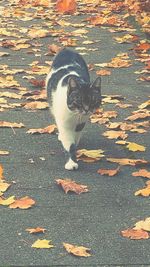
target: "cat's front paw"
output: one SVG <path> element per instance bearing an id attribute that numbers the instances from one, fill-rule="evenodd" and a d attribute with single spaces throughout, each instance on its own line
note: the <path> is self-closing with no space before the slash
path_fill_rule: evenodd
<path id="1" fill-rule="evenodd" d="M 74 170 L 78 169 L 78 164 L 71 159 L 69 159 L 67 163 L 65 165 L 65 169 L 70 170 Z"/>

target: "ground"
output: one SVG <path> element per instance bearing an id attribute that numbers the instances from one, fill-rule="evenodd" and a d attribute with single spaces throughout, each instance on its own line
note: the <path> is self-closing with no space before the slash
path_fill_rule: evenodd
<path id="1" fill-rule="evenodd" d="M 150 155 L 148 130 L 143 134 L 128 132 L 128 141 L 137 143 L 146 147 L 146 152 L 132 152 L 123 146 L 115 144 L 116 139 L 109 139 L 102 135 L 107 129 L 105 124 L 91 123 L 89 120 L 84 132 L 78 149 L 100 149 L 104 150 L 105 157 L 94 163 L 79 162 L 79 170 L 69 172 L 64 169 L 65 159 L 64 153 L 56 134 L 26 134 L 27 130 L 31 128 L 41 128 L 54 123 L 48 109 L 38 110 L 25 109 L 23 106 L 15 109 L 7 108 L 0 112 L 0 121 L 22 122 L 26 128 L 0 128 L 0 150 L 6 150 L 11 153 L 6 156 L 0 156 L 0 163 L 3 167 L 5 179 L 12 184 L 9 190 L 5 194 L 5 198 L 12 195 L 16 197 L 31 196 L 36 202 L 35 206 L 26 210 L 16 209 L 0 206 L 0 235 L 1 239 L 0 254 L 0 266 L 12 265 L 17 266 L 39 265 L 58 266 L 133 266 L 150 266 L 149 240 L 132 240 L 122 237 L 120 231 L 132 227 L 136 222 L 149 216 L 149 198 L 134 195 L 135 191 L 145 186 L 145 178 L 132 176 L 132 172 L 138 170 L 140 167 L 126 166 L 121 166 L 119 174 L 112 177 L 104 176 L 97 173 L 98 168 L 115 168 L 119 165 L 108 162 L 105 158 L 127 158 L 148 160 Z M 103 103 L 104 110 L 115 110 L 118 114 L 116 119 L 111 119 L 111 122 L 118 121 L 123 122 L 133 111 L 137 110 L 139 105 L 148 100 L 149 87 L 147 82 L 137 80 L 140 75 L 133 73 L 142 69 L 144 65 L 138 61 L 133 49 L 135 44 L 131 43 L 120 44 L 113 39 L 127 32 L 113 33 L 109 31 L 110 27 L 89 27 L 85 19 L 91 15 L 79 13 L 78 15 L 64 16 L 63 20 L 69 21 L 72 25 L 61 27 L 56 22 L 52 29 L 58 30 L 62 29 L 66 32 L 71 32 L 76 29 L 73 24 L 78 23 L 85 23 L 84 29 L 88 30 L 87 35 L 72 37 L 77 39 L 77 47 L 86 47 L 82 42 L 86 40 L 98 41 L 86 46 L 87 50 L 78 50 L 80 53 L 86 52 L 83 56 L 88 64 L 103 63 L 108 62 L 119 53 L 128 53 L 132 66 L 125 68 L 111 68 L 111 76 L 102 76 L 102 95 L 120 95 L 125 98 L 124 103 L 132 104 L 131 108 L 123 109 L 115 106 L 115 104 Z M 14 51 L 10 48 L 1 47 L 3 52 L 9 52 L 8 56 L 2 56 L 3 64 L 7 64 L 10 69 L 20 69 L 28 70 L 32 62 L 38 60 L 40 65 L 47 65 L 45 61 L 52 61 L 53 56 L 45 55 L 48 51 L 48 44 L 62 45 L 58 40 L 61 34 L 55 36 L 49 36 L 42 38 L 28 39 L 27 43 L 32 44 L 31 48 Z M 18 29 L 28 29 L 39 26 L 48 29 L 48 23 L 52 21 L 45 18 L 38 17 L 36 7 L 32 11 L 35 15 L 33 20 L 22 21 L 20 17 L 9 16 L 3 17 L 3 26 L 12 31 Z M 71 193 L 65 194 L 62 189 L 55 183 L 58 178 L 64 179 L 69 178 L 77 182 L 88 186 L 89 192 L 78 195 Z M 86 258 L 73 256 L 65 251 L 62 244 L 64 242 L 91 248 L 91 257 Z M 35 249 L 30 247 L 37 238 L 51 240 L 55 247 L 51 249 Z M 29 91 L 42 90 L 33 86 L 28 80 L 22 77 L 30 74 L 20 73 L 13 76 L 19 83 Z M 129 16 L 127 21 L 141 40 L 145 40 L 146 36 L 139 25 L 135 22 L 134 17 Z M 46 228 L 45 234 L 31 235 L 24 230 L 39 226 Z M 27 97 L 20 100 L 8 100 L 9 103 L 28 103 Z M 9 5 L 8 1 L 2 1 L 2 5 L 6 8 L 8 13 L 14 7 Z M 1 38 L 10 40 L 19 38 L 5 35 Z M 95 71 L 90 71 L 92 81 L 96 76 Z M 35 42 L 35 48 L 41 51 L 31 52 Z M 38 75 L 38 79 L 45 79 L 46 75 Z M 5 91 L 19 91 L 6 88 L 1 88 Z M 87 49 L 90 48 L 96 48 L 95 52 Z M 25 33 L 24 39 L 29 32 Z M 38 43 L 43 45 L 38 47 Z"/>

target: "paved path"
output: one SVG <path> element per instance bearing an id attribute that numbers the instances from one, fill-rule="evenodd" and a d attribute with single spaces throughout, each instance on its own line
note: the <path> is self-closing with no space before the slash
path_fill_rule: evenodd
<path id="1" fill-rule="evenodd" d="M 50 116 L 48 109 L 32 111 L 23 108 L 7 109 L 0 113 L 0 120 L 14 122 L 24 122 L 25 128 L 18 129 L 0 128 L 0 149 L 10 151 L 10 156 L 0 156 L 0 162 L 4 168 L 4 174 L 7 181 L 15 181 L 9 190 L 5 193 L 5 197 L 13 195 L 17 197 L 29 196 L 36 200 L 36 205 L 29 210 L 12 210 L 6 207 L 0 207 L 0 266 L 12 265 L 23 266 L 33 265 L 64 266 L 113 266 L 139 266 L 150 265 L 149 240 L 131 240 L 121 237 L 120 231 L 133 226 L 136 222 L 149 216 L 150 207 L 148 198 L 135 197 L 134 192 L 145 185 L 145 179 L 138 177 L 134 177 L 130 174 L 137 169 L 131 166 L 123 166 L 117 176 L 110 177 L 97 174 L 98 168 L 113 168 L 117 166 L 106 161 L 106 157 L 126 158 L 139 158 L 149 160 L 149 133 L 142 134 L 129 132 L 128 140 L 143 145 L 147 148 L 145 152 L 132 152 L 121 146 L 115 144 L 115 140 L 108 139 L 101 134 L 108 129 L 103 125 L 87 123 L 79 148 L 94 149 L 103 149 L 106 156 L 99 162 L 88 164 L 81 161 L 79 170 L 75 172 L 69 172 L 64 169 L 65 160 L 63 151 L 56 135 L 30 135 L 25 132 L 31 128 L 42 128 L 54 122 Z M 104 110 L 114 110 L 118 112 L 117 118 L 110 121 L 122 121 L 134 111 L 138 109 L 138 105 L 148 100 L 148 83 L 137 81 L 138 75 L 133 72 L 143 68 L 143 64 L 137 61 L 133 49 L 134 43 L 120 44 L 114 40 L 113 36 L 121 36 L 126 33 L 112 33 L 108 30 L 114 27 L 96 27 L 90 28 L 86 22 L 84 28 L 89 31 L 81 37 L 76 37 L 78 47 L 97 48 L 96 51 L 86 51 L 84 57 L 87 63 L 101 63 L 108 62 L 120 52 L 128 53 L 133 65 L 127 68 L 111 68 L 111 75 L 102 77 L 102 94 L 113 95 L 119 94 L 126 98 L 125 103 L 133 104 L 132 108 L 124 109 L 116 107 L 115 104 L 104 104 Z M 28 71 L 31 63 L 38 60 L 40 65 L 45 65 L 45 61 L 51 61 L 54 57 L 45 55 L 48 51 L 48 44 L 58 44 L 58 38 L 62 35 L 42 38 L 30 39 L 25 31 L 35 27 L 48 28 L 52 21 L 52 12 L 51 8 L 48 20 L 48 14 L 41 19 L 42 10 L 37 14 L 37 6 L 32 11 L 36 17 L 32 20 L 20 20 L 27 15 L 17 16 L 17 10 L 14 6 L 8 7 L 8 1 L 2 1 L 7 10 L 7 15 L 3 17 L 3 27 L 28 39 L 27 43 L 32 44 L 30 48 L 15 51 L 10 48 L 2 48 L 3 51 L 11 54 L 3 57 L 3 64 L 8 64 L 9 69 L 22 68 Z M 71 194 L 66 194 L 55 183 L 56 178 L 68 178 L 89 186 L 89 193 L 79 195 Z M 92 257 L 84 258 L 78 258 L 67 253 L 63 247 L 62 242 L 85 246 L 91 248 Z M 37 238 L 51 240 L 55 247 L 51 250 L 41 249 L 37 250 L 30 247 Z M 22 77 L 30 74 L 24 73 L 13 75 L 18 82 L 29 90 L 39 90 Z M 24 229 L 39 226 L 47 229 L 46 234 L 30 235 Z M 146 37 L 132 17 L 128 21 L 142 41 Z M 91 15 L 80 15 L 63 18 L 72 23 L 83 23 L 83 19 Z M 65 33 L 77 29 L 72 26 L 62 27 L 56 24 L 52 28 L 56 30 L 65 29 Z M 90 45 L 84 45 L 85 35 L 90 40 L 100 40 Z M 18 40 L 23 37 L 1 36 L 8 40 Z M 19 102 L 27 102 L 26 98 L 20 100 L 8 99 L 8 103 Z M 31 74 L 32 76 L 45 79 L 46 74 L 38 76 Z M 95 71 L 91 72 L 91 78 L 95 79 Z M 6 88 L 2 91 L 18 91 Z M 23 9 L 24 12 L 30 12 L 30 9 Z M 35 51 L 30 53 L 32 49 L 40 49 Z M 13 13 L 16 9 L 14 17 L 9 12 Z"/>

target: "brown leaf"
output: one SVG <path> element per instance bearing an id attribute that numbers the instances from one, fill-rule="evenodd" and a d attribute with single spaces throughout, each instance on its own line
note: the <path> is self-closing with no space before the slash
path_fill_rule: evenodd
<path id="1" fill-rule="evenodd" d="M 16 201 L 9 206 L 9 207 L 13 209 L 19 208 L 22 209 L 27 209 L 31 207 L 35 204 L 35 201 L 27 196 L 24 197 L 16 200 L 14 200 Z"/>
<path id="2" fill-rule="evenodd" d="M 45 80 L 44 80 L 30 79 L 29 82 L 33 85 L 37 87 L 44 87 L 45 85 Z"/>
<path id="3" fill-rule="evenodd" d="M 125 120 L 136 121 L 134 120 L 149 118 L 150 116 L 150 114 L 148 113 L 140 112 L 142 113 L 137 113 L 127 117 Z"/>
<path id="4" fill-rule="evenodd" d="M 27 133 L 32 134 L 38 133 L 42 134 L 45 133 L 49 133 L 49 134 L 57 132 L 56 131 L 57 127 L 54 123 L 53 125 L 50 125 L 44 128 L 30 129 L 27 131 Z"/>
<path id="5" fill-rule="evenodd" d="M 46 229 L 45 228 L 37 227 L 35 228 L 28 228 L 25 230 L 31 234 L 40 233 L 45 233 Z"/>
<path id="6" fill-rule="evenodd" d="M 67 252 L 72 254 L 76 256 L 84 257 L 88 257 L 92 255 L 90 254 L 89 253 L 90 249 L 82 246 L 77 246 L 67 243 L 63 243 L 63 245 L 67 251 Z"/>
<path id="7" fill-rule="evenodd" d="M 96 172 L 102 175 L 114 176 L 115 175 L 119 172 L 120 168 L 119 166 L 117 169 L 100 169 Z"/>
<path id="8" fill-rule="evenodd" d="M 52 45 L 48 45 L 49 54 L 54 55 L 59 52 L 62 48 L 59 46 L 55 44 L 50 44 Z"/>
<path id="9" fill-rule="evenodd" d="M 132 176 L 137 176 L 135 177 L 140 176 L 141 177 L 150 178 L 150 172 L 149 172 L 145 169 L 140 169 L 139 171 L 135 172 L 132 173 Z"/>
<path id="10" fill-rule="evenodd" d="M 149 238 L 149 234 L 145 231 L 140 229 L 141 230 L 132 229 L 128 228 L 128 229 L 121 231 L 122 236 L 127 238 L 139 240 L 137 239 L 147 239 Z"/>
<path id="11" fill-rule="evenodd" d="M 74 193 L 79 194 L 86 192 L 88 192 L 89 191 L 86 185 L 78 184 L 76 182 L 69 179 L 57 179 L 56 181 L 58 185 L 61 185 L 67 195 L 68 191 L 76 192 Z"/>
<path id="12" fill-rule="evenodd" d="M 51 34 L 50 33 L 48 30 L 44 29 L 36 28 L 31 28 L 33 29 L 29 29 L 28 34 L 29 37 L 32 38 L 42 38 L 47 36 Z"/>

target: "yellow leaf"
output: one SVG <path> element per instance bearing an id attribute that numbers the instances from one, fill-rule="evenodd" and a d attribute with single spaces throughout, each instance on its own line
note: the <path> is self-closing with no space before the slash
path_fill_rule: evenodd
<path id="1" fill-rule="evenodd" d="M 81 149 L 82 150 L 78 150 L 77 153 L 77 158 L 78 160 L 82 160 L 86 162 L 93 162 L 99 160 L 100 160 L 100 158 L 104 157 L 103 153 L 104 151 L 100 149 L 96 150 L 93 150 Z"/>
<path id="2" fill-rule="evenodd" d="M 8 151 L 4 151 L 0 150 L 0 155 L 8 155 L 10 153 Z"/>
<path id="3" fill-rule="evenodd" d="M 52 241 L 50 240 L 43 239 L 39 239 L 33 243 L 31 247 L 36 248 L 52 248 L 55 247 L 51 244 L 48 243 Z"/>
<path id="4" fill-rule="evenodd" d="M 0 205 L 8 206 L 9 205 L 13 203 L 14 201 L 15 203 L 15 196 L 10 196 L 12 197 L 6 198 L 8 199 L 0 198 Z"/>
<path id="5" fill-rule="evenodd" d="M 145 151 L 146 148 L 144 146 L 136 144 L 137 143 L 132 142 L 128 142 L 127 148 L 131 151 L 135 151 L 133 152 L 137 151 L 141 151 L 141 152 Z"/>
<path id="6" fill-rule="evenodd" d="M 146 231 L 150 231 L 150 217 L 149 217 L 144 220 L 142 220 L 136 223 L 134 229 L 139 229 L 140 230 L 141 229 Z"/>
<path id="7" fill-rule="evenodd" d="M 5 192 L 10 186 L 11 185 L 5 182 L 0 182 L 0 190 L 1 192 Z"/>

